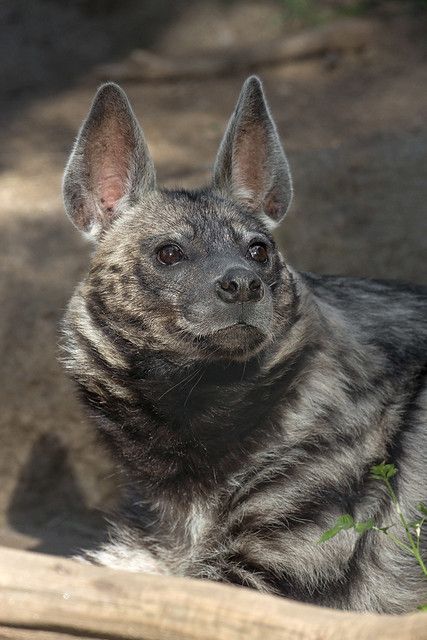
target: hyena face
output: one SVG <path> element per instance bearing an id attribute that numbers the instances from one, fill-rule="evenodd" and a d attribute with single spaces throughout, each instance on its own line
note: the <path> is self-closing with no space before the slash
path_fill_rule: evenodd
<path id="1" fill-rule="evenodd" d="M 288 165 L 258 79 L 250 78 L 245 84 L 217 156 L 212 187 L 194 192 L 161 190 L 156 187 L 155 171 L 140 128 L 123 91 L 113 84 L 104 85 L 99 91 L 79 135 L 65 173 L 64 192 L 67 213 L 78 228 L 97 242 L 90 271 L 80 290 L 87 303 L 101 306 L 110 323 L 123 327 L 134 343 L 150 341 L 152 348 L 197 358 L 244 359 L 258 351 L 275 337 L 276 322 L 283 324 L 295 296 L 291 275 L 283 262 L 269 231 L 284 215 L 291 201 L 292 191 Z"/>

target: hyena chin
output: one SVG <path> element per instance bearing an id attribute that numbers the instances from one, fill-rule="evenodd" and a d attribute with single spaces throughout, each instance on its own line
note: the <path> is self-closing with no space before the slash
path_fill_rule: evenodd
<path id="1" fill-rule="evenodd" d="M 358 537 L 351 529 L 325 544 L 317 544 L 320 536 L 343 512 L 385 526 L 396 520 L 383 486 L 370 477 L 370 466 L 385 459 L 398 465 L 395 488 L 406 517 L 413 520 L 417 504 L 427 498 L 426 288 L 369 280 L 298 273 L 284 262 L 269 232 L 285 215 L 293 196 L 289 167 L 258 78 L 247 79 L 219 149 L 210 187 L 194 191 L 159 189 L 145 139 L 123 91 L 113 83 L 102 86 L 82 127 L 64 174 L 65 209 L 76 227 L 97 242 L 89 272 L 74 293 L 65 316 L 63 335 L 64 361 L 101 436 L 112 451 L 127 480 L 127 492 L 108 543 L 86 555 L 94 562 L 128 570 L 197 577 L 238 584 L 300 600 L 339 608 L 399 613 L 413 609 L 427 597 L 426 586 L 415 560 L 383 535 L 370 532 Z M 404 536 L 396 523 L 395 536 Z"/>

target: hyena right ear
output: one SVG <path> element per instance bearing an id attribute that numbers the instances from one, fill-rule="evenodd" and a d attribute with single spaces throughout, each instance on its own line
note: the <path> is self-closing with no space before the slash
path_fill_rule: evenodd
<path id="1" fill-rule="evenodd" d="M 64 201 L 66 212 L 77 228 L 96 241 L 120 214 L 126 206 L 134 203 L 145 193 L 155 189 L 156 183 L 154 166 L 150 156 L 140 127 L 124 92 L 117 84 L 109 83 L 104 85 L 98 90 L 89 113 L 79 133 L 64 173 L 63 186 Z"/>
<path id="2" fill-rule="evenodd" d="M 234 112 L 229 122 L 215 162 L 213 186 L 217 191 L 239 203 L 263 218 L 268 226 L 273 227 L 277 225 L 287 212 L 292 199 L 292 182 L 288 163 L 280 141 L 279 136 L 264 95 L 261 82 L 255 75 L 247 79 L 243 86 Z"/>

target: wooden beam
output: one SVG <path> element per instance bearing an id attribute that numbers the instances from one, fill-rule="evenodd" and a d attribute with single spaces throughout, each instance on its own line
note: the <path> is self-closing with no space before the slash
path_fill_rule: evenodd
<path id="1" fill-rule="evenodd" d="M 31 629 L 22 629 L 14 627 L 8 627 L 0 626 L 0 640 L 110 640 L 109 638 L 96 636 L 90 636 L 90 638 L 86 636 L 71 634 L 73 635 L 60 633 L 54 631 L 43 631 Z"/>
<path id="2" fill-rule="evenodd" d="M 64 640 L 73 637 L 112 640 L 371 640 L 427 640 L 427 616 L 421 612 L 399 617 L 341 612 L 297 603 L 281 598 L 264 595 L 248 589 L 182 578 L 154 576 L 118 571 L 51 556 L 0 547 L 0 638 L 11 640 Z"/>

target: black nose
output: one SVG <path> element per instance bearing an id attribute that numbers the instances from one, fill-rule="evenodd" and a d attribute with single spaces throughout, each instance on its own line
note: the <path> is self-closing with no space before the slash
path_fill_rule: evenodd
<path id="1" fill-rule="evenodd" d="M 248 269 L 237 267 L 228 270 L 224 276 L 217 281 L 217 291 L 218 295 L 224 302 L 231 303 L 253 301 L 260 301 L 264 294 L 263 286 L 259 277 L 253 272 Z"/>

